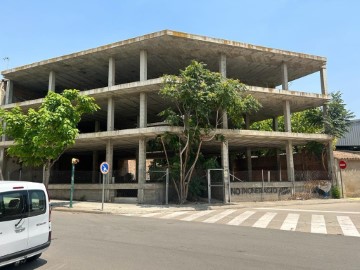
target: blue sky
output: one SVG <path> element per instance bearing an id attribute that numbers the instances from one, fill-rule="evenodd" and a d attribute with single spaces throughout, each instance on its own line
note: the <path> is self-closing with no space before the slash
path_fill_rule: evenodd
<path id="1" fill-rule="evenodd" d="M 0 70 L 11 68 L 62 55 L 161 30 L 168 29 L 244 42 L 248 43 L 327 57 L 328 81 L 329 92 L 341 91 L 348 109 L 355 113 L 356 118 L 360 118 L 360 89 L 358 82 L 360 75 L 360 1 L 352 0 L 246 0 L 183 0 L 179 1 L 163 0 L 42 0 L 1 0 Z M 318 73 L 291 83 L 290 90 L 320 93 L 320 79 Z"/>

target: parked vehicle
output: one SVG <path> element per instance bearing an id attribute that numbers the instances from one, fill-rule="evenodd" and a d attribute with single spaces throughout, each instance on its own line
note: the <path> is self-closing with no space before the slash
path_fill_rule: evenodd
<path id="1" fill-rule="evenodd" d="M 51 219 L 50 221 L 51 212 L 48 195 L 45 186 L 39 183 L 15 181 L 0 181 L 0 267 L 9 264 L 35 260 L 39 258 L 43 252 L 48 248 L 51 242 Z"/>

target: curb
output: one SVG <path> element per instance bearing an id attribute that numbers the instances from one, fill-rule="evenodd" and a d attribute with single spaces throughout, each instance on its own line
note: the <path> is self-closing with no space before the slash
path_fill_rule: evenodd
<path id="1" fill-rule="evenodd" d="M 55 207 L 50 210 L 52 211 L 65 212 L 82 213 L 86 213 L 103 214 L 115 214 L 113 213 L 108 211 L 94 210 L 77 209 L 71 208 L 73 209 L 67 208 L 59 207 Z"/>
<path id="2" fill-rule="evenodd" d="M 132 206 L 132 208 L 121 207 L 119 204 L 114 204 L 119 208 L 115 209 L 112 209 L 108 206 L 106 210 L 102 211 L 98 208 L 98 205 L 94 205 L 94 210 L 83 208 L 79 205 L 71 208 L 67 205 L 55 206 L 57 205 L 52 206 L 52 211 L 67 212 L 82 213 L 105 214 L 111 215 L 142 214 L 160 212 L 189 211 L 214 210 L 227 209 L 242 209 L 246 208 L 269 207 L 274 207 L 295 206 L 327 204 L 346 203 L 356 203 L 360 202 L 360 198 L 348 198 L 346 199 L 332 199 L 310 200 L 294 200 L 290 201 L 256 202 L 246 202 L 240 203 L 211 205 L 207 204 L 201 204 L 182 206 L 177 205 L 159 206 Z M 88 203 L 90 206 L 91 202 Z"/>

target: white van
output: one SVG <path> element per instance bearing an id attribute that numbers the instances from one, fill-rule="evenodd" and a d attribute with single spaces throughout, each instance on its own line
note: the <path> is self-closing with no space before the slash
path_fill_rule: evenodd
<path id="1" fill-rule="evenodd" d="M 29 261 L 38 259 L 43 251 L 49 247 L 51 240 L 51 223 L 50 218 L 51 212 L 48 195 L 44 185 L 39 183 L 15 181 L 0 181 L 0 267 L 9 264 L 23 262 L 27 260 Z"/>

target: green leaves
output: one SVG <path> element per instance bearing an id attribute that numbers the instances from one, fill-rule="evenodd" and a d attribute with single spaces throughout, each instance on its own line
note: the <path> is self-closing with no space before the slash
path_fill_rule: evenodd
<path id="1" fill-rule="evenodd" d="M 53 162 L 70 146 L 74 144 L 79 132 L 77 126 L 81 119 L 81 116 L 85 113 L 90 113 L 95 111 L 99 108 L 95 103 L 93 98 L 80 94 L 79 90 L 72 89 L 65 90 L 60 94 L 53 92 L 49 92 L 45 98 L 43 103 L 38 110 L 31 109 L 26 113 L 22 112 L 20 108 L 16 107 L 10 111 L 0 109 L 0 116 L 6 124 L 4 129 L 1 130 L 1 134 L 6 134 L 14 140 L 14 145 L 8 148 L 8 153 L 12 156 L 18 157 L 20 161 L 26 165 L 35 166 L 43 165 L 49 162 Z"/>
<path id="2" fill-rule="evenodd" d="M 165 98 L 173 102 L 177 108 L 169 108 L 160 114 L 165 120 L 174 125 L 184 125 L 188 131 L 193 128 L 200 129 L 204 132 L 217 128 L 222 124 L 221 112 L 226 111 L 234 124 L 239 127 L 242 120 L 242 115 L 246 113 L 256 112 L 261 106 L 251 95 L 246 94 L 246 86 L 237 80 L 223 78 L 220 73 L 212 72 L 206 68 L 205 64 L 194 61 L 185 69 L 181 71 L 179 76 L 169 75 L 163 77 L 163 86 L 159 93 Z"/>
<path id="3" fill-rule="evenodd" d="M 239 126 L 243 120 L 243 114 L 248 113 L 255 112 L 260 108 L 260 104 L 251 96 L 247 94 L 246 86 L 238 81 L 222 77 L 220 73 L 212 72 L 205 67 L 205 64 L 194 61 L 192 61 L 190 65 L 180 72 L 179 76 L 169 75 L 163 76 L 163 83 L 160 94 L 163 98 L 171 102 L 172 106 L 163 111 L 159 114 L 169 124 L 175 126 L 182 126 L 183 130 L 182 134 L 166 134 L 161 137 L 162 145 L 166 154 L 168 165 L 172 171 L 178 172 L 178 177 L 173 179 L 180 203 L 183 203 L 187 199 L 188 190 L 197 161 L 199 157 L 202 143 L 213 139 L 224 141 L 224 136 L 217 134 L 211 134 L 212 131 L 221 127 L 223 120 L 222 116 L 225 111 L 234 125 Z M 167 154 L 168 150 L 172 155 Z"/>
<path id="4" fill-rule="evenodd" d="M 333 136 L 336 138 L 340 138 L 344 136 L 348 131 L 351 124 L 351 119 L 354 118 L 354 114 L 350 111 L 345 108 L 345 104 L 341 96 L 342 95 L 339 91 L 331 94 L 332 98 L 327 105 L 327 113 L 324 118 L 325 129 L 325 133 Z"/>

